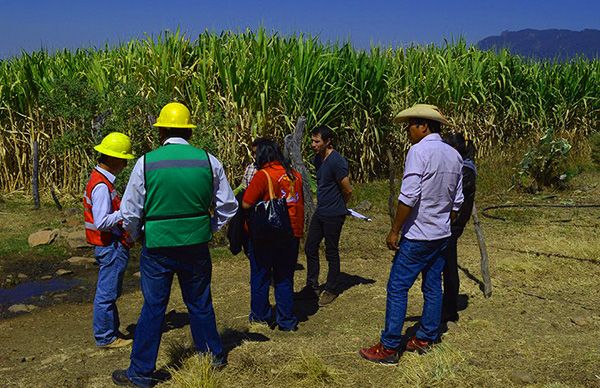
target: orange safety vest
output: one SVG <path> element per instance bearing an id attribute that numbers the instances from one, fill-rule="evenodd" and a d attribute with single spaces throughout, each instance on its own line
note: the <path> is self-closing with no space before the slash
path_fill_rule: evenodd
<path id="1" fill-rule="evenodd" d="M 121 201 L 113 184 L 100 172 L 96 169 L 93 169 L 90 179 L 86 186 L 83 199 L 86 239 L 88 243 L 97 246 L 107 246 L 113 243 L 117 236 L 115 236 L 109 231 L 101 231 L 97 229 L 94 223 L 92 208 L 92 192 L 96 185 L 103 183 L 108 187 L 111 199 L 112 212 L 119 210 Z M 126 246 L 128 246 L 126 233 L 123 230 L 123 234 L 117 238 Z"/>

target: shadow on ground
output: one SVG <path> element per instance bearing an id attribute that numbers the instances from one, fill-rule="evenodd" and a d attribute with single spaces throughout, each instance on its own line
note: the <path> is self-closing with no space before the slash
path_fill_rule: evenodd
<path id="1" fill-rule="evenodd" d="M 313 315 L 319 310 L 318 299 L 318 295 L 311 290 L 305 287 L 301 291 L 294 293 L 294 312 L 299 321 L 302 322 L 308 321 L 308 318 Z M 371 284 L 375 283 L 375 280 L 341 272 L 338 278 L 338 293 L 341 294 L 353 287 L 362 284 Z"/>

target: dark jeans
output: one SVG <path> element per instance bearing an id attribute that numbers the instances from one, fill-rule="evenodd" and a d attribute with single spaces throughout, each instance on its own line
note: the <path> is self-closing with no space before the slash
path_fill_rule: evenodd
<path id="1" fill-rule="evenodd" d="M 448 238 L 431 241 L 419 241 L 402 238 L 397 252 L 394 258 L 387 287 L 387 293 L 385 327 L 381 334 L 381 342 L 387 349 L 398 349 L 401 343 L 402 333 L 407 307 L 408 293 L 419 274 L 422 273 L 422 283 L 421 287 L 424 299 L 423 309 L 419 327 L 416 333 L 416 338 L 421 340 L 434 341 L 438 338 L 441 315 L 442 292 L 441 275 L 444 264 L 444 251 L 447 245 Z"/>
<path id="2" fill-rule="evenodd" d="M 292 237 L 284 241 L 274 241 L 266 246 L 256 246 L 250 240 L 247 251 L 250 264 L 251 307 L 249 321 L 254 321 L 271 323 L 274 319 L 269 298 L 271 279 L 273 279 L 276 306 L 275 313 L 275 320 L 280 329 L 290 331 L 296 328 L 298 321 L 293 312 L 293 281 L 295 265 L 297 261 L 299 243 L 298 238 Z"/>
<path id="3" fill-rule="evenodd" d="M 340 269 L 339 242 L 342 228 L 346 216 L 323 216 L 315 213 L 312 218 L 309 227 L 305 243 L 305 252 L 307 260 L 307 286 L 317 290 L 319 283 L 319 272 L 320 268 L 319 257 L 319 247 L 322 240 L 325 239 L 325 254 L 328 264 L 328 269 L 327 280 L 324 289 L 335 294 L 339 293 L 338 286 L 338 281 Z"/>
<path id="4" fill-rule="evenodd" d="M 459 278 L 457 260 L 457 236 L 453 234 L 448 241 L 448 246 L 445 255 L 445 265 L 443 271 L 443 288 L 442 321 L 458 321 L 458 307 L 457 303 L 459 291 Z"/>
<path id="5" fill-rule="evenodd" d="M 144 244 L 140 258 L 141 286 L 144 302 L 135 332 L 130 365 L 127 371 L 128 378 L 139 386 L 151 386 L 153 382 L 151 376 L 155 369 L 157 356 L 162 334 L 162 327 L 172 285 L 173 275 L 177 274 L 184 302 L 188 310 L 193 341 L 197 352 L 202 353 L 210 352 L 219 358 L 223 353 L 223 347 L 217 330 L 210 289 L 212 266 L 209 250 L 207 244 L 201 244 L 192 247 L 176 248 L 147 249 Z"/>

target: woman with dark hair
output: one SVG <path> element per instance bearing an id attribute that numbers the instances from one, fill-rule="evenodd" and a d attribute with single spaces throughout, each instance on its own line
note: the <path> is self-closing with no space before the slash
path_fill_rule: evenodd
<path id="1" fill-rule="evenodd" d="M 293 281 L 294 271 L 298 256 L 299 240 L 303 236 L 304 224 L 304 212 L 301 174 L 291 168 L 289 161 L 284 157 L 279 147 L 275 142 L 268 140 L 259 142 L 256 149 L 256 164 L 259 169 L 252 179 L 243 197 L 242 205 L 243 209 L 250 209 L 260 201 L 270 201 L 269 181 L 270 179 L 276 198 L 286 198 L 288 212 L 290 219 L 293 233 L 288 237 L 270 241 L 266 244 L 250 239 L 247 252 L 250 264 L 251 306 L 249 318 L 250 322 L 263 323 L 272 327 L 276 324 L 282 331 L 296 331 L 298 321 L 293 312 Z M 269 288 L 272 278 L 274 283 L 276 306 L 274 315 L 269 300 Z"/>
<path id="2" fill-rule="evenodd" d="M 476 178 L 477 172 L 474 162 L 474 158 L 476 151 L 472 141 L 467 141 L 461 133 L 453 132 L 444 137 L 444 141 L 458 151 L 463 159 L 463 166 L 462 171 L 463 179 L 462 184 L 464 201 L 456 217 L 451 226 L 451 236 L 449 240 L 445 256 L 446 260 L 443 272 L 443 285 L 442 322 L 454 321 L 455 323 L 459 319 L 457 302 L 459 291 L 459 281 L 457 259 L 457 240 L 462 234 L 466 225 L 470 218 L 473 207 L 476 188 Z"/>

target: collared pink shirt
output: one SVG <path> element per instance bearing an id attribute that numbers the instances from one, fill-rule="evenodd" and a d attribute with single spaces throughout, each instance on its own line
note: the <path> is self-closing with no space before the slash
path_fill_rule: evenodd
<path id="1" fill-rule="evenodd" d="M 463 162 L 461 156 L 455 149 L 443 142 L 440 135 L 436 133 L 432 133 L 410 148 L 407 154 L 399 199 L 402 203 L 412 208 L 411 213 L 404 223 L 402 230 L 402 237 L 414 240 L 437 240 L 451 235 L 451 226 L 450 216 L 451 210 L 458 211 L 464 200 L 462 189 L 462 170 Z"/>

